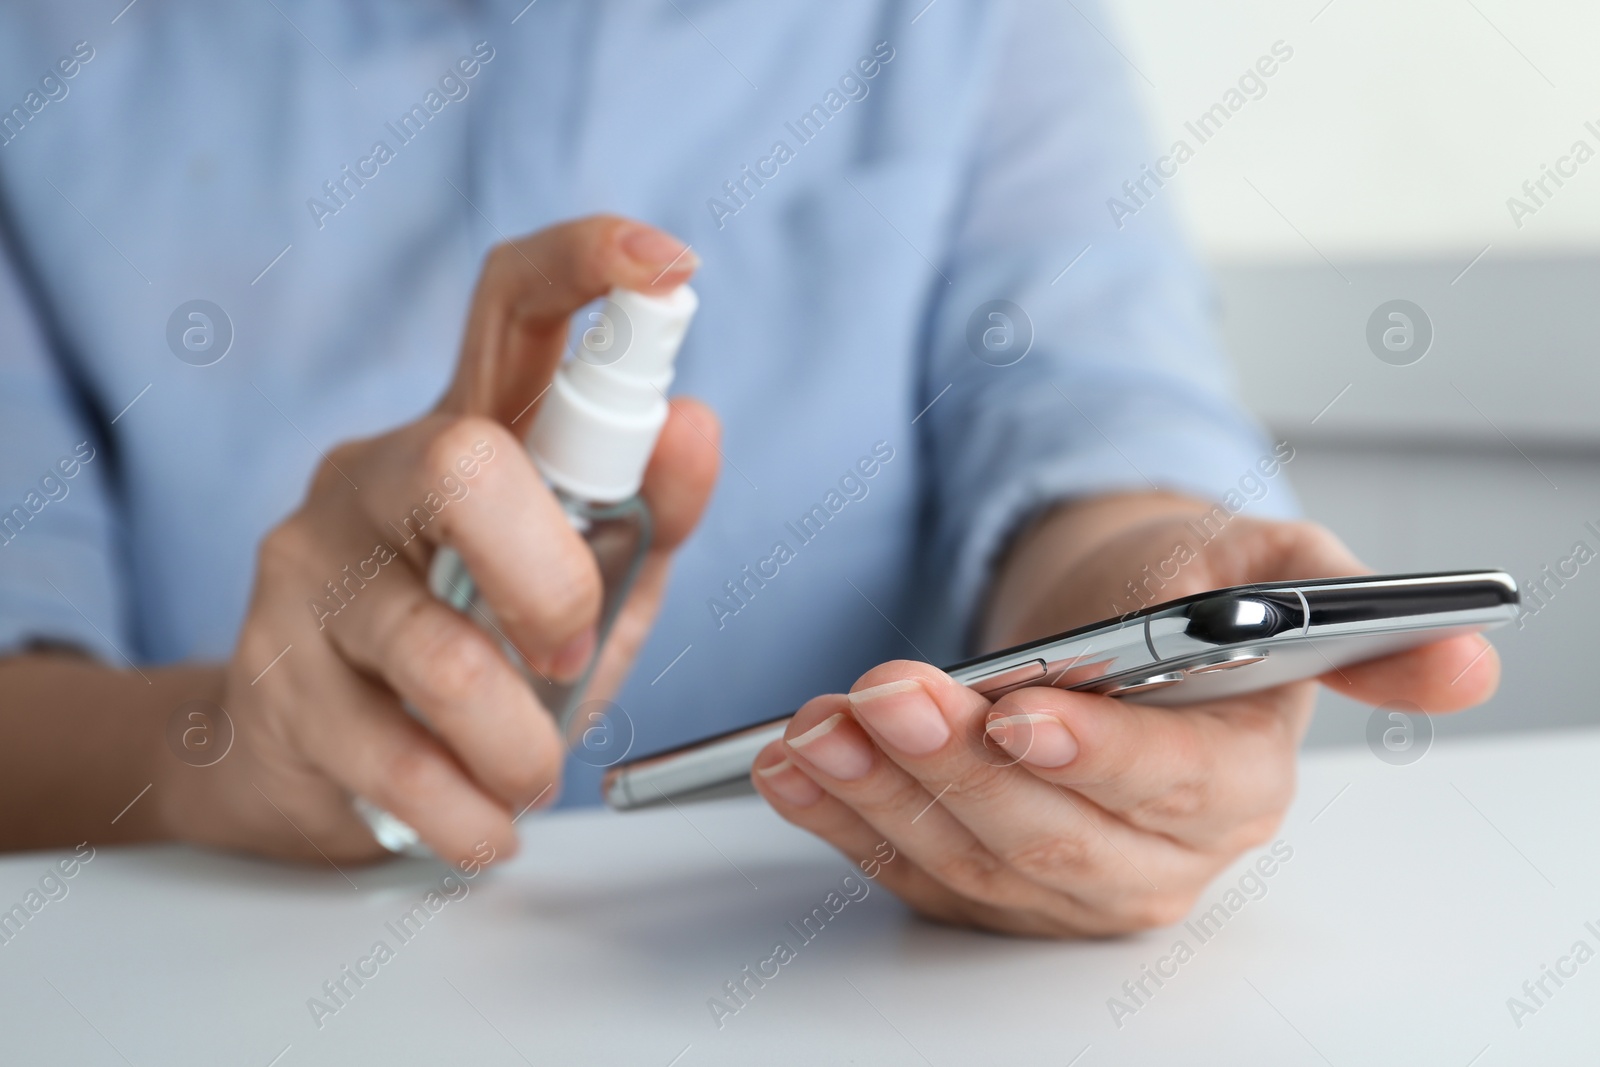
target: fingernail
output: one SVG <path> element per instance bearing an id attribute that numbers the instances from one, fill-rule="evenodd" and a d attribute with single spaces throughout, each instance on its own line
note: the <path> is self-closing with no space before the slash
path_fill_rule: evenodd
<path id="1" fill-rule="evenodd" d="M 860 718 L 894 748 L 910 755 L 926 755 L 942 747 L 950 737 L 950 729 L 941 712 L 926 689 L 916 679 L 905 679 L 851 693 L 848 698 Z"/>
<path id="2" fill-rule="evenodd" d="M 807 762 L 829 776 L 842 781 L 853 781 L 862 777 L 872 768 L 873 758 L 870 744 L 863 738 L 851 734 L 860 728 L 847 722 L 845 713 L 836 713 L 815 727 L 786 742 L 790 748 L 802 753 Z"/>
<path id="3" fill-rule="evenodd" d="M 624 234 L 620 241 L 621 248 L 633 259 L 643 265 L 656 270 L 664 270 L 670 267 L 683 270 L 691 270 L 699 265 L 699 258 L 684 244 L 672 236 L 654 228 L 641 226 Z"/>
<path id="4" fill-rule="evenodd" d="M 1034 713 L 990 717 L 986 725 L 986 734 L 1008 753 L 1023 762 L 1043 768 L 1058 768 L 1071 762 L 1078 753 L 1078 743 L 1056 716 Z"/>
<path id="5" fill-rule="evenodd" d="M 810 807 L 823 797 L 823 789 L 800 770 L 788 757 L 771 766 L 758 768 L 756 772 L 769 789 L 785 802 L 796 807 Z"/>
<path id="6" fill-rule="evenodd" d="M 564 681 L 576 679 L 588 665 L 594 653 L 596 642 L 596 629 L 592 625 L 558 649 L 551 663 L 550 673 L 554 678 Z"/>

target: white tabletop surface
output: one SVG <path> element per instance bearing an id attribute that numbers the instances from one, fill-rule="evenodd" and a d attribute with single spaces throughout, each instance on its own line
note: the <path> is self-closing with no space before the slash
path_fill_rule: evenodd
<path id="1" fill-rule="evenodd" d="M 991 1064 L 1470 1064 L 1593 1063 L 1600 1054 L 1600 959 L 1559 964 L 1574 974 L 1516 1021 L 1506 1002 L 1583 941 L 1600 952 L 1600 731 L 1441 743 L 1413 766 L 1389 767 L 1363 748 L 1306 755 L 1298 800 L 1280 833 L 1293 855 L 1206 943 L 1182 926 L 1108 943 L 1028 942 L 922 924 L 879 887 L 847 906 L 806 944 L 787 927 L 821 904 L 851 870 L 841 858 L 749 800 L 624 816 L 592 811 L 530 819 L 519 859 L 469 881 L 402 942 L 388 926 L 439 885 L 444 868 L 420 860 L 361 870 L 301 869 L 173 847 L 101 849 L 0 948 L 0 1062 L 139 1065 L 480 1064 Z M 744 967 L 768 958 L 779 938 L 801 947 L 720 1029 L 707 1004 Z M 1194 953 L 1118 1027 L 1107 1002 L 1182 939 Z M 382 940 L 394 953 L 319 1026 L 307 1003 Z M 0 910 L 22 902 L 59 857 L 38 852 L 0 859 Z M 1222 900 L 1244 865 L 1203 894 L 1201 910 Z"/>

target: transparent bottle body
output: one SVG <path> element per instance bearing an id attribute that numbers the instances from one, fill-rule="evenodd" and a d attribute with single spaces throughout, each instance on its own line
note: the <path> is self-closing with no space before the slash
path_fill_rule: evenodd
<path id="1" fill-rule="evenodd" d="M 589 725 L 577 714 L 618 614 L 634 583 L 653 536 L 653 520 L 643 498 L 636 495 L 617 504 L 597 504 L 554 490 L 566 516 L 593 553 L 603 585 L 594 654 L 575 682 L 557 683 L 533 666 L 502 628 L 460 556 L 447 546 L 440 549 L 428 575 L 432 593 L 467 616 L 497 639 L 509 660 L 522 674 L 545 709 L 554 717 L 569 750 L 583 746 Z M 393 815 L 359 797 L 354 805 L 379 842 L 391 851 L 413 854 L 428 854 L 414 830 Z M 426 725 L 425 715 L 408 704 L 407 710 Z"/>

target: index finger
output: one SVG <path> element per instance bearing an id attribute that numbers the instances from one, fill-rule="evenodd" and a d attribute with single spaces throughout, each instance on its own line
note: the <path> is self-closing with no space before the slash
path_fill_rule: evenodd
<path id="1" fill-rule="evenodd" d="M 691 249 L 664 231 L 629 219 L 600 215 L 561 223 L 494 248 L 487 256 L 474 294 L 454 380 L 437 407 L 443 413 L 488 415 L 508 425 L 529 409 L 548 383 L 562 357 L 570 315 L 615 287 L 660 295 L 684 283 L 699 264 Z"/>

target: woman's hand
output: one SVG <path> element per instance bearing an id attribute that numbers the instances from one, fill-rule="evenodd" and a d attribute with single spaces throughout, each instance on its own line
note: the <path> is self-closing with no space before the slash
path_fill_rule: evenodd
<path id="1" fill-rule="evenodd" d="M 799 710 L 786 734 L 758 757 L 753 777 L 760 791 L 784 817 L 828 840 L 854 860 L 868 859 L 887 840 L 898 858 L 881 866 L 879 879 L 926 917 L 1013 933 L 1052 936 L 1108 935 L 1176 922 L 1189 912 L 1203 888 L 1244 851 L 1269 841 L 1294 795 L 1296 751 L 1310 719 L 1316 682 L 1305 682 L 1207 704 L 1167 709 L 1044 687 L 1017 690 L 991 703 L 927 664 L 899 661 L 878 666 L 860 678 L 850 694 L 817 697 Z M 1190 557 L 1160 589 L 1160 601 L 1229 585 L 1364 573 L 1365 568 L 1320 526 L 1234 517 L 1206 544 L 1185 520 L 1207 509 L 1172 498 L 1123 498 L 1042 526 L 1014 549 L 1010 559 L 1035 569 L 1045 557 L 1070 561 L 1056 583 L 1016 582 L 1017 596 L 991 609 L 990 642 L 1002 647 L 1138 608 L 1127 588 L 1184 544 Z M 1321 682 L 1368 704 L 1403 699 L 1430 711 L 1455 710 L 1485 700 L 1498 683 L 1498 659 L 1481 637 L 1467 635 L 1336 672 Z"/>
<path id="2" fill-rule="evenodd" d="M 674 238 L 638 223 L 599 216 L 557 226 L 491 252 L 477 288 L 454 383 L 436 410 L 411 424 L 330 450 L 299 509 L 264 538 L 249 611 L 217 697 L 236 727 L 233 750 L 216 765 L 194 769 L 169 758 L 157 795 L 167 827 L 178 838 L 296 858 L 367 859 L 384 854 L 352 807 L 352 797 L 363 797 L 406 821 L 443 860 L 463 863 L 486 842 L 501 858 L 515 854 L 513 818 L 529 804 L 553 800 L 564 752 L 555 724 L 501 648 L 500 640 L 430 595 L 424 578 L 433 551 L 446 543 L 461 553 L 502 633 L 534 670 L 559 681 L 575 679 L 592 654 L 602 587 L 593 555 L 573 529 L 521 444 L 535 405 L 563 356 L 571 314 L 616 285 L 661 294 L 686 281 L 696 262 Z M 696 524 L 709 497 L 717 466 L 715 417 L 700 403 L 677 401 L 655 451 L 642 488 L 655 516 L 654 545 L 603 654 L 596 688 L 616 684 L 655 616 L 672 552 Z M 426 727 L 405 712 L 405 701 L 427 718 Z"/>

